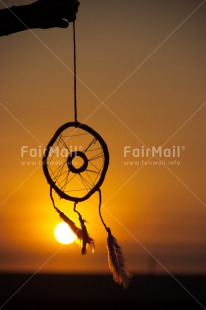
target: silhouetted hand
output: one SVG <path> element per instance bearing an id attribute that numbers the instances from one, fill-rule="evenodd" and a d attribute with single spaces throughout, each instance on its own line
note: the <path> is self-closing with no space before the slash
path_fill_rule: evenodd
<path id="1" fill-rule="evenodd" d="M 37 28 L 46 29 L 55 27 L 66 28 L 69 26 L 69 22 L 73 22 L 76 18 L 76 14 L 80 3 L 76 0 L 39 0 L 35 2 L 27 5 L 8 8 L 6 9 L 0 10 L 0 36 L 7 35 L 28 29 L 32 29 Z"/>
<path id="2" fill-rule="evenodd" d="M 38 1 L 33 3 L 29 5 L 30 7 L 30 12 L 32 12 L 32 19 L 34 19 L 30 22 L 33 23 L 33 27 L 35 24 L 35 28 L 43 28 L 43 29 L 55 27 L 67 28 L 69 24 L 69 22 L 73 22 L 76 18 L 76 14 L 78 11 L 79 2 L 76 0 L 40 0 Z"/>

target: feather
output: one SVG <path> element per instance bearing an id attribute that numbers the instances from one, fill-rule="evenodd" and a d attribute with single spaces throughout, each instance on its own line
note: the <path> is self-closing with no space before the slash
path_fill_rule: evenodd
<path id="1" fill-rule="evenodd" d="M 87 253 L 86 249 L 87 243 L 91 248 L 93 253 L 95 247 L 93 239 L 90 237 L 87 231 L 86 227 L 84 223 L 85 222 L 81 217 L 81 223 L 82 229 L 78 228 L 73 221 L 55 206 L 54 207 L 58 213 L 61 219 L 68 224 L 71 229 L 75 234 L 77 237 L 79 242 L 82 246 L 82 254 L 86 254 Z"/>
<path id="2" fill-rule="evenodd" d="M 68 224 L 71 229 L 77 237 L 77 239 L 82 246 L 82 254 L 86 254 L 87 253 L 86 248 L 87 244 L 91 247 L 92 251 L 93 253 L 95 248 L 94 244 L 94 241 L 89 235 L 86 228 L 85 224 L 85 220 L 83 220 L 81 214 L 77 211 L 76 211 L 74 207 L 74 211 L 78 213 L 82 229 L 78 228 L 72 220 L 56 207 L 52 193 L 52 188 L 50 185 L 50 197 L 52 201 L 53 205 L 53 206 L 58 213 L 60 217 L 64 222 Z M 75 206 L 76 208 L 76 204 L 75 202 Z"/>
<path id="3" fill-rule="evenodd" d="M 128 287 L 131 281 L 131 276 L 127 270 L 126 271 L 125 261 L 123 255 L 122 250 L 114 236 L 112 235 L 111 231 L 108 227 L 107 229 L 108 233 L 107 243 L 108 255 L 108 262 L 110 270 L 113 276 L 114 281 L 121 285 L 123 285 L 125 289 L 126 288 Z"/>
<path id="4" fill-rule="evenodd" d="M 81 226 L 82 230 L 81 228 L 82 234 L 82 255 L 86 254 L 87 252 L 86 248 L 87 244 L 89 244 L 92 250 L 93 253 L 95 248 L 94 244 L 94 240 L 89 236 L 85 223 L 86 221 L 82 219 L 82 217 L 80 213 L 76 211 L 79 215 L 79 219 Z"/>

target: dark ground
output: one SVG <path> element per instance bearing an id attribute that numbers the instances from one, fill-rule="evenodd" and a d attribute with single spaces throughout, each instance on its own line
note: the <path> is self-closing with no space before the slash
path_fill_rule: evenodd
<path id="1" fill-rule="evenodd" d="M 175 276 L 189 292 L 188 292 L 178 283 L 171 277 L 167 276 L 153 275 L 155 276 L 138 275 L 134 276 L 130 285 L 126 290 L 113 282 L 112 276 L 98 275 L 66 275 L 44 274 L 37 274 L 31 278 L 31 274 L 0 274 L 0 309 L 35 309 L 39 310 L 44 309 L 53 310 L 70 309 L 72 308 L 76 310 L 83 309 L 114 309 L 123 309 L 127 310 L 132 309 L 138 309 L 142 310 L 147 309 L 167 309 L 206 309 L 206 276 Z"/>

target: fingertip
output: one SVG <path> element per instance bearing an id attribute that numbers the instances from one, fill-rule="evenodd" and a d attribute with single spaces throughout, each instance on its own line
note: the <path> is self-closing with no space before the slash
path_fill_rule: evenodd
<path id="1" fill-rule="evenodd" d="M 65 20 L 61 20 L 58 25 L 59 27 L 63 28 L 67 28 L 69 26 L 69 22 Z"/>

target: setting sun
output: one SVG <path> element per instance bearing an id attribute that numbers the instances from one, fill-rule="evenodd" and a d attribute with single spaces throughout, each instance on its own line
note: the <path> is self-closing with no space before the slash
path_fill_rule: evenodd
<path id="1" fill-rule="evenodd" d="M 54 235 L 57 241 L 62 244 L 70 244 L 75 241 L 76 237 L 76 235 L 75 235 L 67 224 L 63 222 L 60 223 L 56 225 L 54 232 Z"/>

